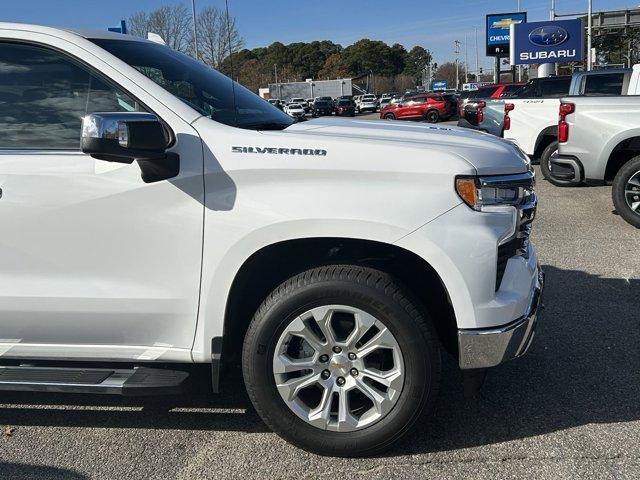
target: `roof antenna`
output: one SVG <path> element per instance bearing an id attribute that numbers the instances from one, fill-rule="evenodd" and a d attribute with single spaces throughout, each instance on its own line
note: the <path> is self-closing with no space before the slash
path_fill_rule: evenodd
<path id="1" fill-rule="evenodd" d="M 225 0 L 226 17 L 227 27 L 228 42 L 229 52 L 229 60 L 231 72 L 232 91 L 233 99 L 233 105 L 234 115 L 236 127 L 238 126 L 238 116 L 236 102 L 235 83 L 233 79 L 234 73 L 234 69 L 233 64 L 231 40 L 230 19 L 229 13 L 228 0 Z"/>

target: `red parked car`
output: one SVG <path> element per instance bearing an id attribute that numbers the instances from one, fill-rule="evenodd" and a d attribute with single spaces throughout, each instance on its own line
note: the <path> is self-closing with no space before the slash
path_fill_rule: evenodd
<path id="1" fill-rule="evenodd" d="M 446 118 L 450 115 L 449 107 L 446 100 L 441 95 L 433 94 L 419 94 L 403 98 L 402 101 L 396 104 L 389 104 L 380 111 L 380 118 L 390 120 L 424 120 L 430 123 L 436 123 L 442 118 Z"/>

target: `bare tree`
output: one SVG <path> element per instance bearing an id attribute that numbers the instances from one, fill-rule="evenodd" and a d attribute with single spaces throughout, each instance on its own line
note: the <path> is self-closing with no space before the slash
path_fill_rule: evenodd
<path id="1" fill-rule="evenodd" d="M 143 38 L 147 38 L 147 34 L 149 33 L 149 20 L 147 12 L 140 11 L 130 16 L 127 21 L 127 25 L 128 31 L 131 35 Z"/>
<path id="2" fill-rule="evenodd" d="M 231 16 L 215 7 L 209 6 L 203 9 L 198 15 L 197 23 L 200 59 L 211 66 L 218 67 L 224 59 L 232 53 L 236 53 L 244 47 L 244 42 L 237 29 L 235 17 Z"/>
<path id="3" fill-rule="evenodd" d="M 180 3 L 172 6 L 166 5 L 158 8 L 150 12 L 139 12 L 133 15 L 128 19 L 129 29 L 131 34 L 145 38 L 149 32 L 155 33 L 161 36 L 167 45 L 176 50 L 183 52 L 190 52 L 192 41 L 192 19 L 189 11 L 184 4 Z"/>

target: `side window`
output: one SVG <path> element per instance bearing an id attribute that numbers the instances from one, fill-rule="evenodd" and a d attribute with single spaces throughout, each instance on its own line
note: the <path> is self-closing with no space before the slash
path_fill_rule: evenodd
<path id="1" fill-rule="evenodd" d="M 565 96 L 569 93 L 571 78 L 569 77 L 563 78 L 559 78 L 551 78 L 540 81 L 541 96 L 547 98 L 553 98 Z"/>
<path id="2" fill-rule="evenodd" d="M 584 95 L 620 95 L 622 91 L 623 80 L 624 74 L 620 73 L 615 73 L 611 74 L 605 74 L 587 75 L 584 90 Z"/>
<path id="3" fill-rule="evenodd" d="M 101 112 L 136 111 L 141 109 L 129 96 L 110 86 L 62 54 L 45 48 L 22 44 L 0 43 L 0 133 L 0 149 L 25 149 L 76 150 L 80 149 L 81 118 L 88 113 Z"/>

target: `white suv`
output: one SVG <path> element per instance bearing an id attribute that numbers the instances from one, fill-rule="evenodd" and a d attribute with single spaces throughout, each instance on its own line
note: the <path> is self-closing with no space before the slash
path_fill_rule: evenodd
<path id="1" fill-rule="evenodd" d="M 109 32 L 79 32 L 29 25 L 0 23 L 0 96 L 3 105 L 0 120 L 0 243 L 0 390 L 99 393 L 133 395 L 173 393 L 181 387 L 193 362 L 210 365 L 214 392 L 218 392 L 223 364 L 241 363 L 248 394 L 267 425 L 292 443 L 323 455 L 371 455 L 395 444 L 434 403 L 441 374 L 441 355 L 446 351 L 455 356 L 461 369 L 478 372 L 525 353 L 532 339 L 542 278 L 528 237 L 537 202 L 528 158 L 509 142 L 470 131 L 426 125 L 325 118 L 299 123 L 225 76 L 163 45 Z"/>
<path id="2" fill-rule="evenodd" d="M 377 96 L 370 94 L 366 94 L 361 97 L 357 106 L 358 112 L 375 112 L 378 106 Z"/>

